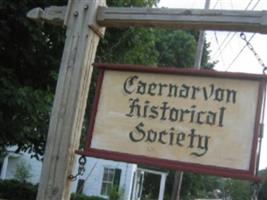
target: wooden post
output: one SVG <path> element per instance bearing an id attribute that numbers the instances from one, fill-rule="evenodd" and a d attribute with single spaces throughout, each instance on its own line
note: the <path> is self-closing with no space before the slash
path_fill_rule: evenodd
<path id="1" fill-rule="evenodd" d="M 201 63 L 202 59 L 203 51 L 205 36 L 205 31 L 201 30 L 199 33 L 199 37 L 198 42 L 197 49 L 195 57 L 195 62 L 194 67 L 198 69 L 202 68 L 201 67 Z M 209 9 L 210 1 L 211 0 L 206 0 L 205 7 L 206 11 L 207 10 Z"/>
<path id="2" fill-rule="evenodd" d="M 172 191 L 171 200 L 180 200 L 181 186 L 182 185 L 183 173 L 182 171 L 175 171 L 174 179 L 173 188 L 172 186 Z"/>
<path id="3" fill-rule="evenodd" d="M 91 65 L 94 61 L 100 33 L 104 34 L 104 29 L 97 26 L 95 20 L 97 9 L 99 5 L 105 5 L 105 0 L 69 0 L 67 10 L 65 17 L 65 24 L 67 27 L 66 40 L 62 59 L 60 69 L 54 102 L 49 126 L 49 130 L 46 147 L 44 160 L 37 198 L 39 200 L 65 200 L 69 199 L 70 193 L 70 181 L 68 177 L 72 172 L 73 166 L 75 159 L 75 150 L 78 150 L 82 125 L 87 99 L 92 70 Z"/>

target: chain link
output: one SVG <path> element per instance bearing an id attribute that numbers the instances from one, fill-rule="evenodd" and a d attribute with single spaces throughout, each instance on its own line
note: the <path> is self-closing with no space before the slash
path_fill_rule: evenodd
<path id="1" fill-rule="evenodd" d="M 258 53 L 257 53 L 252 45 L 249 40 L 247 40 L 246 36 L 243 32 L 240 34 L 240 38 L 246 42 L 246 45 L 254 55 L 263 69 L 263 74 L 266 74 L 267 68 L 267 67 L 264 63 L 262 59 L 260 57 Z M 258 194 L 261 188 L 261 184 L 259 183 L 252 183 L 251 186 L 250 190 L 251 196 L 251 200 L 257 200 L 258 198 Z"/>
<path id="2" fill-rule="evenodd" d="M 69 175 L 69 179 L 71 179 L 71 181 L 76 181 L 78 176 L 83 176 L 83 175 L 85 171 L 86 158 L 85 156 L 81 156 L 78 161 L 79 161 L 79 166 L 78 171 L 76 175 Z"/>
<path id="3" fill-rule="evenodd" d="M 267 67 L 264 63 L 262 59 L 260 57 L 258 53 L 257 53 L 252 45 L 249 40 L 247 40 L 246 36 L 243 32 L 239 35 L 241 36 L 239 37 L 245 41 L 248 48 L 249 48 L 256 58 L 261 66 L 263 67 L 263 74 L 265 74 L 267 69 Z"/>

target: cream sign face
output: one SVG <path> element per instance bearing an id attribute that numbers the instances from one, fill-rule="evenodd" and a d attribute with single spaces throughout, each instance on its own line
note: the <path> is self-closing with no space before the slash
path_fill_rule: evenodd
<path id="1" fill-rule="evenodd" d="M 180 71 L 163 71 L 159 73 L 158 69 L 136 70 L 136 68 L 124 67 L 121 71 L 116 68 L 101 69 L 101 77 L 99 82 L 95 108 L 91 124 L 88 146 L 91 154 L 102 155 L 107 153 L 106 158 L 128 161 L 144 163 L 165 162 L 172 168 L 177 165 L 179 169 L 188 169 L 192 171 L 224 175 L 238 172 L 248 174 L 254 170 L 256 142 L 256 137 L 258 129 L 261 99 L 260 95 L 262 82 L 254 78 L 237 78 L 222 76 L 215 72 L 204 73 Z"/>

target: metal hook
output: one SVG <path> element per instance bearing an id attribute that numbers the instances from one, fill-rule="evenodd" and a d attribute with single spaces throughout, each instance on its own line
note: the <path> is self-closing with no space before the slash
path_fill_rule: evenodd
<path id="1" fill-rule="evenodd" d="M 242 31 L 240 34 L 241 39 L 246 40 L 246 36 Z"/>
<path id="2" fill-rule="evenodd" d="M 78 171 L 76 175 L 72 175 L 72 174 L 68 176 L 69 180 L 70 178 L 72 182 L 77 180 L 78 175 L 79 176 L 82 176 L 84 174 L 85 170 L 86 158 L 85 156 L 81 156 L 78 161 L 79 162 L 79 166 Z"/>
<path id="3" fill-rule="evenodd" d="M 86 157 L 85 156 L 81 156 L 79 159 L 79 165 L 85 165 L 86 163 Z"/>
<path id="4" fill-rule="evenodd" d="M 266 74 L 267 67 L 264 63 L 263 61 L 255 50 L 250 42 L 250 40 L 253 38 L 254 34 L 248 41 L 245 34 L 246 33 L 241 32 L 240 34 L 240 38 L 245 41 L 246 45 L 254 55 L 255 56 L 259 63 L 263 68 L 263 74 Z"/>

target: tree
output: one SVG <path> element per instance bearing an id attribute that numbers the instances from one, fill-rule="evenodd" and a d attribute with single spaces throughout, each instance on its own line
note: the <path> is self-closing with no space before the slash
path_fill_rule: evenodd
<path id="1" fill-rule="evenodd" d="M 10 1 L 0 0 L 0 23 L 2 28 L 0 31 L 0 118 L 0 133 L 1 131 L 0 149 L 3 153 L 7 146 L 17 145 L 17 151 L 30 151 L 37 158 L 44 153 L 45 142 L 53 96 L 55 90 L 56 80 L 65 38 L 64 34 L 65 30 L 46 23 L 36 23 L 26 18 L 26 13 L 33 8 L 38 7 L 45 7 L 51 5 L 66 5 L 67 0 L 46 0 L 42 1 L 28 0 L 20 0 Z M 133 40 L 126 45 L 126 41 L 130 38 L 125 37 L 122 43 L 115 44 L 122 39 L 120 39 L 121 30 L 109 29 L 101 46 L 112 45 L 116 50 L 121 49 L 125 52 L 124 56 L 112 56 L 112 51 L 107 47 L 104 53 L 99 47 L 99 52 L 98 60 L 105 60 L 110 61 L 118 59 L 117 62 L 136 62 L 147 61 L 147 63 L 156 63 L 153 49 L 149 55 L 144 53 L 151 49 L 150 45 L 149 31 L 143 30 L 124 29 L 125 35 L 130 34 Z M 150 7 L 156 4 L 158 0 L 107 0 L 109 6 L 138 6 Z M 129 48 L 133 43 L 137 43 L 134 48 Z M 112 37 L 116 36 L 117 40 Z M 141 47 L 144 50 L 140 51 Z"/>
<path id="2" fill-rule="evenodd" d="M 260 176 L 264 177 L 264 179 L 261 186 L 259 193 L 259 197 L 258 195 L 259 200 L 267 200 L 267 168 L 263 170 L 262 170 L 259 172 Z"/>
<path id="3" fill-rule="evenodd" d="M 176 30 L 172 30 L 160 29 L 156 31 L 157 39 L 156 46 L 157 50 L 159 53 L 158 64 L 164 66 L 174 66 L 182 68 L 191 67 L 192 67 L 194 63 L 194 58 L 195 54 L 194 53 L 196 50 L 196 39 L 193 34 L 189 33 L 191 32 Z"/>
<path id="4" fill-rule="evenodd" d="M 56 74 L 58 70 L 64 39 L 64 30 L 44 23 L 37 24 L 26 18 L 26 14 L 31 8 L 38 7 L 44 7 L 52 4 L 61 5 L 67 2 L 62 0 L 51 1 L 53 0 L 38 1 L 32 0 L 22 0 L 10 1 L 0 0 L 0 22 L 1 26 L 0 35 L 0 130 L 1 134 L 0 143 L 0 149 L 3 153 L 7 146 L 17 145 L 18 150 L 29 151 L 33 153 L 37 158 L 44 153 L 44 148 L 49 118 L 49 113 L 51 108 L 56 80 Z"/>
<path id="5" fill-rule="evenodd" d="M 239 200 L 249 200 L 250 198 L 250 183 L 246 181 L 235 180 L 233 179 L 228 179 L 225 184 L 225 188 L 226 192 L 232 199 Z"/>
<path id="6" fill-rule="evenodd" d="M 217 198 L 222 198 L 224 193 L 224 185 L 225 179 L 220 177 L 203 175 L 185 172 L 183 178 L 182 186 L 181 191 L 180 198 L 184 200 L 188 200 L 200 198 L 208 198 L 212 199 Z M 175 172 L 174 171 L 170 171 L 166 182 L 166 186 L 165 199 L 168 200 L 172 197 L 169 195 L 171 195 L 173 187 L 174 176 Z"/>
<path id="7" fill-rule="evenodd" d="M 1 12 L 0 21 L 1 27 L 0 33 L 0 128 L 1 136 L 0 149 L 5 150 L 6 146 L 17 145 L 19 150 L 32 152 L 37 158 L 44 153 L 44 149 L 49 120 L 49 116 L 54 94 L 58 70 L 65 38 L 63 29 L 46 23 L 36 23 L 26 18 L 26 13 L 34 7 L 45 7 L 49 5 L 65 5 L 67 0 L 44 0 L 46 1 L 22 0 L 10 1 L 0 0 L 0 8 Z M 108 28 L 105 37 L 102 41 L 98 49 L 96 60 L 98 62 L 129 63 L 167 66 L 169 65 L 181 67 L 192 66 L 196 42 L 195 32 L 157 29 L 127 28 L 122 29 Z M 110 0 L 106 2 L 110 6 L 135 6 L 150 7 L 156 5 L 158 0 Z"/>

